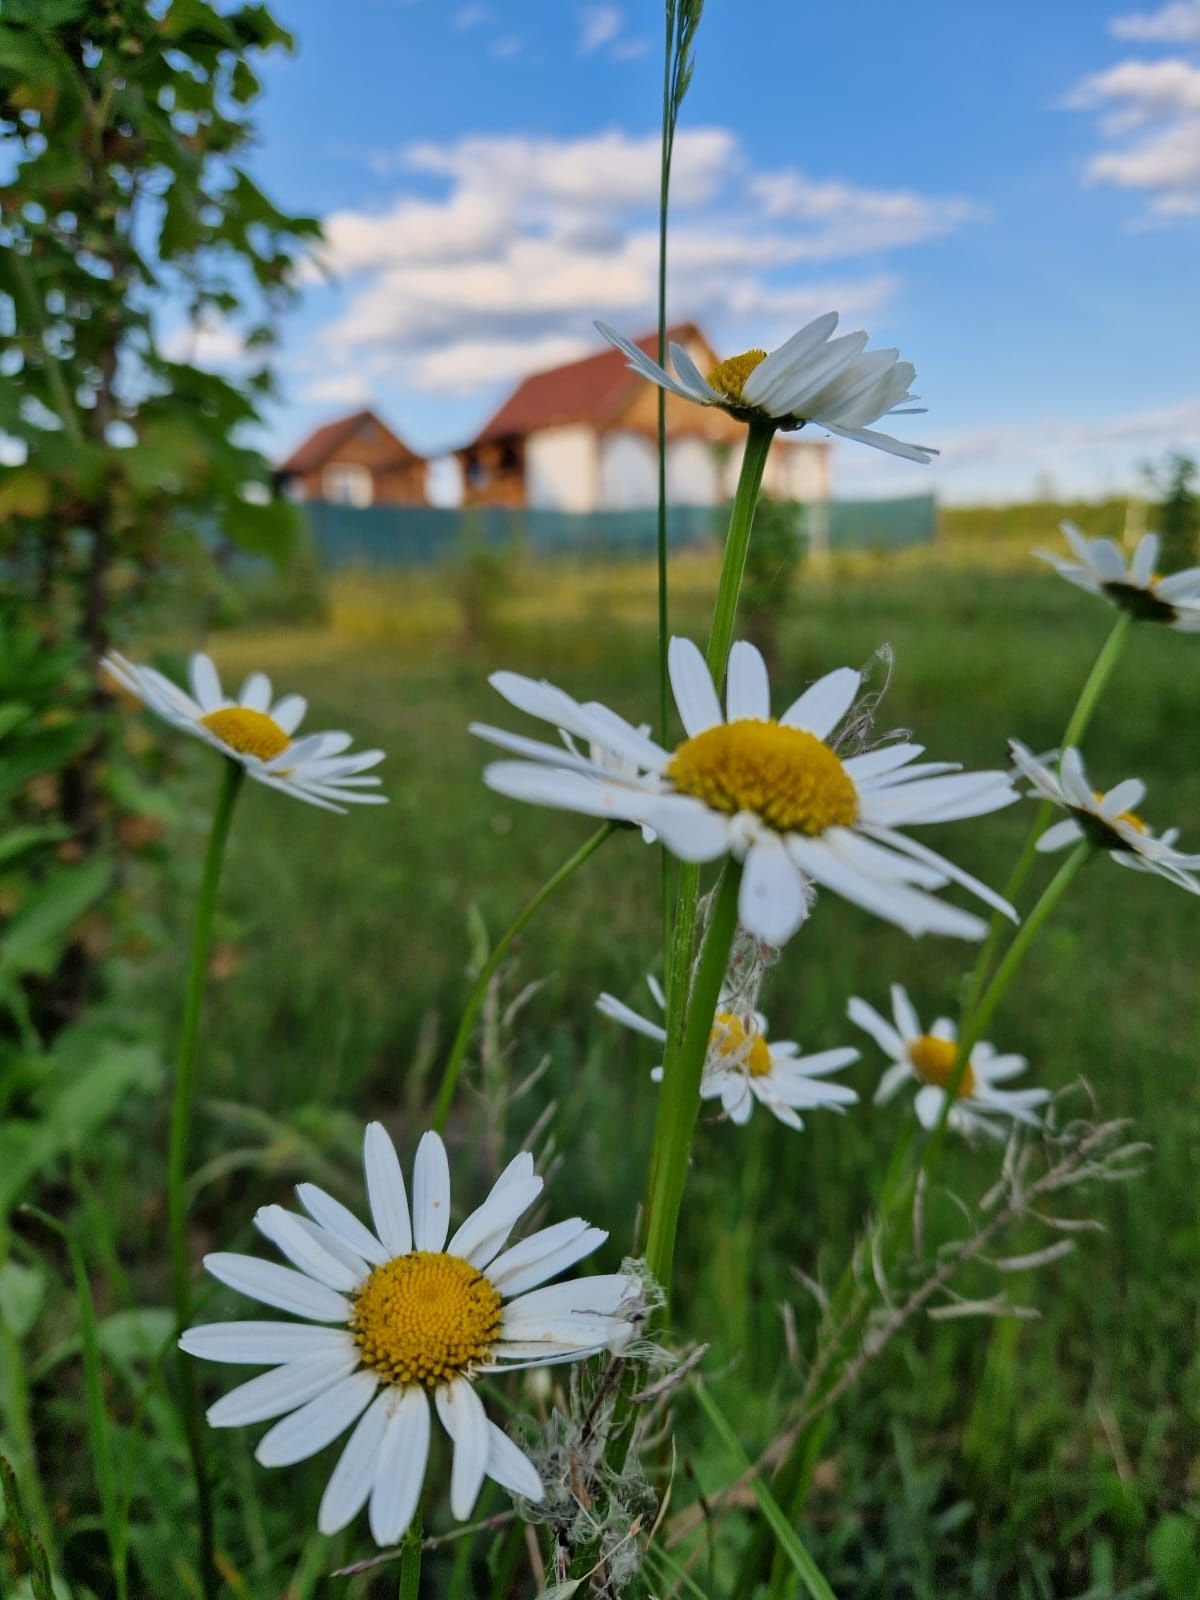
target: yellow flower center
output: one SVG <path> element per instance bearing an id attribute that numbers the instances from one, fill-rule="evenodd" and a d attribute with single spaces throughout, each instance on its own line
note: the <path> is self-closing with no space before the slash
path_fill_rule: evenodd
<path id="1" fill-rule="evenodd" d="M 1136 813 L 1127 810 L 1119 813 L 1116 819 L 1134 828 L 1137 832 L 1145 834 L 1148 830 L 1146 824 Z M 1098 791 L 1092 791 L 1097 804 L 1102 804 L 1105 797 L 1103 793 Z"/>
<path id="2" fill-rule="evenodd" d="M 678 791 L 699 798 L 712 808 L 726 813 L 753 812 L 775 830 L 817 836 L 834 826 L 851 826 L 858 817 L 858 794 L 840 759 L 822 741 L 809 732 L 770 721 L 743 719 L 716 725 L 679 745 L 668 766 L 667 775 Z"/>
<path id="3" fill-rule="evenodd" d="M 252 756 L 262 761 L 269 761 L 287 749 L 291 742 L 289 737 L 273 718 L 263 712 L 243 707 L 230 707 L 208 713 L 200 718 L 200 723 L 230 749 L 239 754 Z"/>
<path id="4" fill-rule="evenodd" d="M 924 1083 L 944 1089 L 948 1088 L 956 1065 L 958 1050 L 957 1041 L 926 1034 L 910 1042 L 907 1047 L 909 1059 L 915 1074 Z M 961 1098 L 969 1096 L 975 1092 L 976 1082 L 971 1066 L 967 1064 L 958 1085 L 957 1096 Z"/>
<path id="5" fill-rule="evenodd" d="M 772 1064 L 769 1048 L 765 1036 L 755 1028 L 747 1028 L 741 1018 L 730 1012 L 719 1012 L 716 1017 L 709 1041 L 709 1052 L 723 1059 L 725 1065 L 743 1067 L 752 1077 L 763 1077 L 771 1074 Z"/>
<path id="6" fill-rule="evenodd" d="M 711 387 L 732 401 L 741 403 L 743 386 L 750 375 L 766 357 L 766 351 L 759 349 L 752 349 L 722 361 L 708 374 L 708 381 Z"/>
<path id="7" fill-rule="evenodd" d="M 487 1278 L 463 1258 L 440 1252 L 414 1251 L 375 1267 L 358 1293 L 350 1326 L 364 1364 L 376 1371 L 383 1382 L 401 1386 L 420 1384 L 431 1390 L 466 1372 L 486 1359 L 501 1327 L 502 1297 Z"/>

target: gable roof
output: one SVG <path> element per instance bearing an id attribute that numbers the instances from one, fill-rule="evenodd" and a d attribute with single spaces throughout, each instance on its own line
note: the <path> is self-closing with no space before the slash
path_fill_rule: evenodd
<path id="1" fill-rule="evenodd" d="M 586 421 L 601 422 L 617 412 L 645 380 L 629 368 L 625 355 L 616 347 L 608 346 L 603 350 L 570 363 L 530 375 L 522 381 L 471 442 L 476 445 L 555 426 Z M 688 322 L 671 326 L 667 331 L 668 341 L 683 343 L 704 338 L 695 324 Z M 657 358 L 658 330 L 635 339 L 635 344 L 653 358 Z"/>
<path id="2" fill-rule="evenodd" d="M 304 439 L 280 465 L 278 469 L 281 473 L 300 474 L 318 470 L 335 455 L 339 448 L 351 439 L 365 422 L 370 422 L 381 432 L 389 448 L 375 464 L 382 467 L 412 463 L 422 460 L 372 410 L 364 409 L 320 426 Z"/>

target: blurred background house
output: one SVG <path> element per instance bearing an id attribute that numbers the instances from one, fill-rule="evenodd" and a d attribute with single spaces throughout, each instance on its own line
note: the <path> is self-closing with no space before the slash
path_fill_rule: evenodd
<path id="1" fill-rule="evenodd" d="M 608 346 L 592 355 L 530 376 L 520 382 L 472 441 L 454 452 L 462 469 L 462 504 L 586 513 L 643 509 L 657 504 L 657 390 L 629 368 L 621 352 Z M 745 426 L 718 409 L 702 407 L 667 393 L 667 498 L 675 505 L 718 507 L 733 495 L 746 434 Z M 764 493 L 774 498 L 820 504 L 831 493 L 831 450 L 826 440 L 801 440 L 781 435 L 773 448 L 764 479 Z M 669 329 L 669 340 L 683 345 L 703 373 L 712 370 L 719 358 L 697 325 L 685 322 Z M 657 333 L 648 333 L 635 342 L 650 355 L 657 354 Z"/>
<path id="2" fill-rule="evenodd" d="M 281 490 L 298 501 L 320 501 L 363 508 L 374 505 L 423 505 L 427 504 L 426 462 L 371 410 L 362 410 L 316 428 L 276 470 Z"/>

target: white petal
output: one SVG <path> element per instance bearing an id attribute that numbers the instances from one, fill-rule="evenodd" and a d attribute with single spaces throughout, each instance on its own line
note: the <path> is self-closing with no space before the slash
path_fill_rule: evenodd
<path id="1" fill-rule="evenodd" d="M 902 985 L 894 983 L 890 986 L 890 994 L 897 1031 L 903 1040 L 911 1041 L 921 1036 L 923 1031 L 916 1011 L 906 990 Z"/>
<path id="2" fill-rule="evenodd" d="M 404 1179 L 394 1145 L 385 1128 L 378 1122 L 372 1122 L 366 1129 L 364 1141 L 364 1168 L 370 1208 L 376 1231 L 390 1257 L 405 1254 L 412 1250 L 412 1230 Z"/>
<path id="3" fill-rule="evenodd" d="M 416 1250 L 441 1251 L 447 1238 L 450 1218 L 450 1175 L 445 1147 L 438 1133 L 431 1131 L 422 1136 L 415 1158 L 413 1180 L 413 1239 Z"/>
<path id="4" fill-rule="evenodd" d="M 454 1443 L 450 1493 L 451 1512 L 457 1520 L 466 1521 L 472 1513 L 486 1473 L 489 1450 L 488 1420 L 481 1401 L 470 1382 L 462 1377 L 435 1391 L 435 1402 L 440 1420 Z"/>
<path id="5" fill-rule="evenodd" d="M 254 1218 L 255 1226 L 300 1270 L 310 1277 L 332 1289 L 350 1293 L 360 1285 L 364 1271 L 354 1271 L 340 1259 L 325 1249 L 305 1231 L 299 1220 L 279 1205 L 271 1205 L 259 1209 Z"/>
<path id="6" fill-rule="evenodd" d="M 794 701 L 779 719 L 783 724 L 804 729 L 823 739 L 837 726 L 852 705 L 861 683 L 861 673 L 848 667 L 837 669 L 822 677 Z"/>
<path id="7" fill-rule="evenodd" d="M 726 698 L 727 716 L 730 721 L 745 719 L 768 720 L 770 716 L 770 699 L 769 682 L 766 664 L 759 650 L 747 641 L 736 641 L 730 650 L 726 683 Z"/>
<path id="8" fill-rule="evenodd" d="M 932 1130 L 938 1123 L 946 1097 L 944 1091 L 935 1085 L 925 1085 L 918 1092 L 914 1101 L 915 1111 L 923 1127 Z"/>
<path id="9" fill-rule="evenodd" d="M 380 1449 L 392 1407 L 393 1390 L 384 1388 L 372 1402 L 360 1419 L 346 1444 L 323 1493 L 318 1512 L 317 1523 L 319 1531 L 326 1536 L 334 1534 L 349 1524 L 367 1502 L 376 1481 Z"/>
<path id="10" fill-rule="evenodd" d="M 851 1021 L 868 1032 L 885 1053 L 897 1059 L 905 1057 L 905 1046 L 900 1034 L 875 1008 L 859 997 L 852 997 L 848 1003 L 847 1014 Z"/>
<path id="11" fill-rule="evenodd" d="M 228 1427 L 252 1424 L 295 1411 L 353 1372 L 359 1364 L 357 1348 L 338 1356 L 317 1355 L 277 1367 L 242 1384 L 218 1400 L 207 1412 L 207 1420 L 212 1427 Z"/>
<path id="12" fill-rule="evenodd" d="M 450 1254 L 462 1257 L 478 1267 L 484 1267 L 500 1247 L 498 1242 L 482 1260 L 480 1248 L 498 1236 L 501 1243 L 518 1220 L 540 1196 L 544 1181 L 535 1175 L 519 1182 L 497 1185 L 480 1206 L 470 1214 L 451 1239 L 447 1249 Z"/>
<path id="13" fill-rule="evenodd" d="M 1160 547 L 1160 540 L 1155 533 L 1146 533 L 1139 542 L 1130 565 L 1129 575 L 1133 584 L 1144 587 L 1149 583 L 1157 567 Z"/>
<path id="14" fill-rule="evenodd" d="M 347 1207 L 317 1186 L 310 1183 L 302 1183 L 296 1186 L 297 1197 L 313 1219 L 362 1259 L 374 1265 L 380 1265 L 390 1259 L 391 1254 L 376 1237 Z"/>
<path id="15" fill-rule="evenodd" d="M 296 731 L 303 719 L 307 709 L 307 701 L 303 695 L 291 694 L 280 699 L 271 710 L 271 716 L 280 728 L 290 736 Z"/>
<path id="16" fill-rule="evenodd" d="M 494 762 L 484 769 L 484 782 L 498 793 L 529 803 L 546 805 L 608 820 L 641 822 L 655 800 L 654 793 L 617 781 L 599 781 L 582 773 L 554 769 L 519 761 Z"/>
<path id="17" fill-rule="evenodd" d="M 680 718 L 689 737 L 693 737 L 722 722 L 720 705 L 710 672 L 698 647 L 690 639 L 675 637 L 669 643 L 669 672 L 673 691 Z"/>
<path id="18" fill-rule="evenodd" d="M 205 1256 L 203 1264 L 209 1273 L 228 1286 L 261 1302 L 291 1313 L 325 1323 L 348 1323 L 353 1309 L 343 1295 L 291 1269 L 237 1253 L 217 1252 Z"/>
<path id="19" fill-rule="evenodd" d="M 545 1498 L 545 1491 L 540 1478 L 533 1464 L 520 1448 L 494 1424 L 488 1421 L 488 1446 L 486 1475 L 511 1493 L 537 1503 Z"/>
<path id="20" fill-rule="evenodd" d="M 661 1025 L 644 1018 L 616 998 L 603 992 L 596 1001 L 596 1009 L 610 1019 L 648 1038 L 660 1043 L 665 1042 L 667 1036 L 666 1031 Z"/>
<path id="21" fill-rule="evenodd" d="M 369 1518 L 372 1535 L 380 1546 L 394 1545 L 408 1529 L 418 1504 L 428 1461 L 431 1427 L 429 1403 L 423 1389 L 412 1387 L 402 1391 L 390 1391 L 391 1409 L 377 1459 L 376 1477 L 370 1504 Z"/>
<path id="22" fill-rule="evenodd" d="M 238 698 L 241 706 L 264 713 L 268 711 L 271 700 L 271 681 L 265 674 L 258 672 L 249 676 L 242 685 Z"/>
<path id="23" fill-rule="evenodd" d="M 728 852 L 729 846 L 729 819 L 721 813 L 712 811 L 701 801 L 685 796 L 667 796 L 657 799 L 643 799 L 638 820 L 644 820 L 670 852 L 683 860 L 691 862 L 708 862 Z"/>
<path id="24" fill-rule="evenodd" d="M 786 943 L 801 925 L 808 913 L 803 877 L 781 844 L 773 842 L 760 842 L 752 846 L 746 858 L 738 899 L 739 920 L 746 929 L 769 944 L 778 946 Z"/>
<path id="25" fill-rule="evenodd" d="M 838 320 L 838 312 L 829 312 L 813 320 L 768 355 L 749 376 L 743 386 L 743 398 L 748 405 L 761 407 L 771 413 L 778 394 L 795 385 L 795 376 L 835 331 Z"/>
<path id="26" fill-rule="evenodd" d="M 378 1379 L 370 1371 L 360 1370 L 341 1380 L 277 1424 L 259 1441 L 254 1457 L 265 1467 L 292 1465 L 317 1453 L 347 1429 L 368 1405 L 378 1386 Z"/>
<path id="27" fill-rule="evenodd" d="M 874 1095 L 874 1103 L 882 1105 L 890 1102 L 907 1081 L 913 1076 L 911 1069 L 906 1062 L 896 1062 L 883 1073 Z"/>
<path id="28" fill-rule="evenodd" d="M 597 1249 L 608 1238 L 605 1230 L 589 1227 L 583 1219 L 575 1218 L 551 1226 L 526 1238 L 496 1258 L 490 1265 L 487 1275 L 490 1282 L 506 1299 L 518 1296 L 556 1276 Z"/>
<path id="29" fill-rule="evenodd" d="M 1048 853 L 1056 851 L 1076 842 L 1083 836 L 1081 827 L 1072 817 L 1053 825 L 1038 837 L 1036 848 L 1039 853 Z"/>
<path id="30" fill-rule="evenodd" d="M 335 1357 L 356 1350 L 352 1336 L 341 1328 L 286 1322 L 249 1320 L 199 1324 L 187 1330 L 179 1338 L 179 1346 L 193 1357 L 225 1363 L 253 1365 L 279 1365 L 321 1355 Z"/>
<path id="31" fill-rule="evenodd" d="M 203 653 L 195 653 L 189 663 L 189 681 L 196 701 L 206 714 L 226 704 L 226 699 L 222 692 L 219 676 L 212 659 Z"/>

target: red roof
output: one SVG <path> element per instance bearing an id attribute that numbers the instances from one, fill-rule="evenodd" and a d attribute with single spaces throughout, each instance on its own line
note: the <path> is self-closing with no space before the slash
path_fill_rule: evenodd
<path id="1" fill-rule="evenodd" d="M 472 444 L 481 444 L 507 437 L 522 436 L 539 429 L 584 421 L 602 422 L 622 408 L 643 380 L 627 366 L 627 358 L 619 349 L 609 346 L 593 355 L 526 377 L 480 431 Z M 694 323 L 681 323 L 666 330 L 669 342 L 685 343 L 702 337 Z M 656 360 L 658 335 L 656 330 L 633 341 L 644 351 Z"/>
<path id="2" fill-rule="evenodd" d="M 278 469 L 281 473 L 302 474 L 318 470 L 335 455 L 339 448 L 351 438 L 365 422 L 369 422 L 382 432 L 392 449 L 389 455 L 382 455 L 375 465 L 382 467 L 405 464 L 421 460 L 372 410 L 362 410 L 325 424 L 306 437 L 280 465 Z"/>

